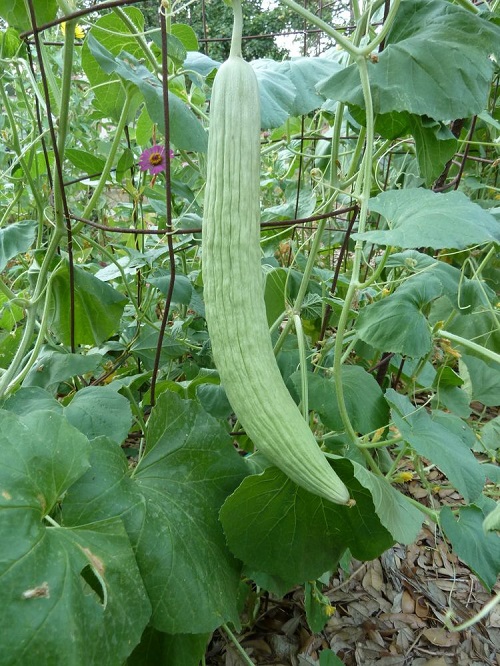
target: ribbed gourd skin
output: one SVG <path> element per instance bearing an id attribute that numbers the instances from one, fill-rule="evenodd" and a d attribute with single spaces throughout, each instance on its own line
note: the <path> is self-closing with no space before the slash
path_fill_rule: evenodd
<path id="1" fill-rule="evenodd" d="M 252 67 L 242 57 L 233 55 L 218 69 L 213 88 L 210 113 L 210 127 L 202 250 L 204 291 L 207 321 L 215 363 L 232 407 L 249 437 L 268 459 L 297 484 L 309 491 L 338 504 L 349 504 L 349 494 L 346 487 L 327 462 L 307 424 L 285 386 L 276 362 L 269 332 L 264 299 L 264 287 L 260 247 L 260 117 L 258 84 Z"/>

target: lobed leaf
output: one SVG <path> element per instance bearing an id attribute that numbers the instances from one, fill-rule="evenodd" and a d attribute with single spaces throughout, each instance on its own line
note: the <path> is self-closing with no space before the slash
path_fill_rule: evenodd
<path id="1" fill-rule="evenodd" d="M 91 460 L 92 468 L 69 492 L 63 506 L 63 516 L 66 525 L 92 524 L 111 517 L 121 516 L 133 545 L 141 575 L 153 608 L 152 624 L 156 629 L 173 634 L 211 632 L 224 621 L 239 622 L 236 601 L 239 576 L 239 566 L 227 549 L 218 519 L 218 511 L 223 501 L 241 480 L 246 471 L 244 462 L 231 447 L 226 431 L 196 403 L 183 400 L 175 394 L 167 392 L 160 395 L 148 423 L 146 454 L 130 478 L 125 455 L 107 438 L 94 439 Z"/>

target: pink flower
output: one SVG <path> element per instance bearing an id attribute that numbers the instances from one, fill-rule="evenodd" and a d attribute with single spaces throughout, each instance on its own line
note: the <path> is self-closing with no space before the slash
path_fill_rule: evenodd
<path id="1" fill-rule="evenodd" d="M 143 151 L 139 159 L 140 170 L 145 171 L 149 170 L 150 174 L 155 175 L 165 170 L 166 166 L 166 160 L 165 147 L 160 145 L 155 145 Z M 171 160 L 174 155 L 174 151 L 169 149 L 169 156 Z"/>

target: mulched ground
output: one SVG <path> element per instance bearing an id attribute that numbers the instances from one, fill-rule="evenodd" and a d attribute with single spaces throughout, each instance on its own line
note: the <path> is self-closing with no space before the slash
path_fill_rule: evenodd
<path id="1" fill-rule="evenodd" d="M 297 588 L 281 600 L 263 599 L 257 621 L 238 639 L 251 659 L 256 665 L 293 666 L 311 666 L 318 663 L 320 651 L 328 647 L 340 657 L 346 666 L 483 666 L 500 666 L 500 605 L 479 622 L 460 632 L 451 632 L 446 628 L 445 619 L 452 611 L 454 624 L 461 624 L 475 615 L 492 598 L 475 576 L 450 550 L 447 544 L 433 526 L 424 526 L 417 541 L 408 547 L 397 545 L 374 561 L 363 563 L 353 560 L 349 572 L 339 571 L 323 591 L 336 610 L 321 633 L 312 634 L 306 622 L 302 588 Z M 216 633 L 207 653 L 206 666 L 241 666 L 244 662 L 225 635 Z M 436 493 L 436 500 L 445 503 L 457 501 L 452 491 L 443 490 Z M 409 484 L 409 494 L 418 495 L 420 486 Z"/>

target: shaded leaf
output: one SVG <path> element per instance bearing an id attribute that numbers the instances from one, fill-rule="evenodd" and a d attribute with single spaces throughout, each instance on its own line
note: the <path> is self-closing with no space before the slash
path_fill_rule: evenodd
<path id="1" fill-rule="evenodd" d="M 477 506 L 467 506 L 460 509 L 456 518 L 449 507 L 443 507 L 440 512 L 440 522 L 446 536 L 451 543 L 454 551 L 476 574 L 480 579 L 484 586 L 491 590 L 495 583 L 500 569 L 500 540 L 495 533 L 483 531 L 483 522 L 486 516 Z"/>
<path id="2" fill-rule="evenodd" d="M 152 328 L 147 328 L 143 327 L 131 347 L 131 352 L 143 362 L 146 370 L 152 370 L 154 366 L 154 362 L 156 355 L 159 333 Z M 177 358 L 185 352 L 188 348 L 187 344 L 181 339 L 175 337 L 167 332 L 165 332 L 162 342 L 162 347 L 160 357 L 160 364 L 165 366 L 169 359 Z"/>
<path id="3" fill-rule="evenodd" d="M 121 516 L 133 545 L 141 574 L 153 607 L 153 627 L 170 633 L 211 632 L 224 621 L 238 622 L 237 599 L 239 568 L 227 549 L 218 519 L 218 511 L 223 501 L 241 480 L 247 468 L 233 448 L 225 429 L 194 402 L 183 400 L 173 393 L 167 392 L 160 395 L 148 421 L 146 453 L 130 479 L 127 460 L 115 443 L 103 438 L 93 441 L 92 468 L 69 492 L 63 507 L 64 524 L 93 523 L 114 516 Z"/>
<path id="4" fill-rule="evenodd" d="M 100 436 L 106 436 L 120 445 L 125 439 L 133 422 L 129 401 L 125 397 L 118 393 L 113 386 L 88 386 L 78 391 L 64 411 L 67 420 L 76 428 L 87 436 L 89 440 Z"/>
<path id="5" fill-rule="evenodd" d="M 148 627 L 141 638 L 141 642 L 127 660 L 127 666 L 198 666 L 205 653 L 210 634 L 167 634 Z"/>
<path id="6" fill-rule="evenodd" d="M 500 406 L 500 365 L 491 361 L 487 362 L 477 357 L 467 355 L 463 355 L 461 361 L 466 365 L 472 384 L 472 399 L 480 402 L 487 406 Z"/>
<path id="7" fill-rule="evenodd" d="M 23 382 L 23 387 L 37 386 L 55 392 L 60 383 L 73 377 L 95 371 L 101 364 L 104 358 L 99 354 L 79 354 L 65 353 L 57 351 L 49 351 L 44 353 L 39 357 L 26 376 Z"/>
<path id="8" fill-rule="evenodd" d="M 386 398 L 391 406 L 391 412 L 394 422 L 404 439 L 417 453 L 438 466 L 467 501 L 473 501 L 480 495 L 485 481 L 484 472 L 468 446 L 467 433 L 460 437 L 456 425 L 456 421 L 446 421 L 438 417 L 434 420 L 425 409 L 415 407 L 407 397 L 398 394 L 390 388 L 386 393 Z"/>
<path id="9" fill-rule="evenodd" d="M 74 285 L 75 345 L 98 345 L 117 332 L 125 305 L 127 300 L 122 294 L 80 267 L 74 266 Z M 71 308 L 69 284 L 69 267 L 66 261 L 52 279 L 53 300 L 50 325 L 52 329 L 64 344 L 70 345 L 70 316 Z"/>
<path id="10" fill-rule="evenodd" d="M 336 565 L 345 549 L 349 548 L 357 559 L 372 559 L 389 547 L 393 542 L 391 535 L 381 524 L 375 512 L 371 496 L 353 476 L 351 463 L 347 460 L 336 460 L 335 470 L 346 484 L 356 505 L 350 508 L 333 504 L 297 486 L 275 467 L 269 467 L 263 473 L 246 477 L 239 487 L 224 503 L 220 515 L 229 546 L 233 553 L 249 567 L 276 576 L 291 584 L 315 579 Z"/>
<path id="11" fill-rule="evenodd" d="M 23 221 L 11 224 L 5 227 L 0 229 L 0 271 L 3 271 L 9 261 L 16 256 L 21 253 L 27 252 L 30 248 L 34 241 L 36 232 L 36 222 L 29 220 L 23 220 Z"/>
<path id="12" fill-rule="evenodd" d="M 286 306 L 286 295 L 289 272 L 283 268 L 273 268 L 265 272 L 264 300 L 265 300 L 268 325 L 271 326 L 285 310 Z"/>
<path id="13" fill-rule="evenodd" d="M 307 622 L 311 630 L 315 633 L 322 631 L 331 615 L 331 607 L 329 599 L 320 592 L 315 581 L 312 582 L 306 581 L 304 587 L 304 606 L 306 614 Z"/>
<path id="14" fill-rule="evenodd" d="M 418 116 L 409 115 L 409 125 L 410 131 L 415 140 L 415 145 L 420 174 L 423 178 L 427 186 L 430 186 L 440 175 L 448 161 L 451 159 L 457 150 L 458 142 L 450 130 L 442 123 Z"/>

